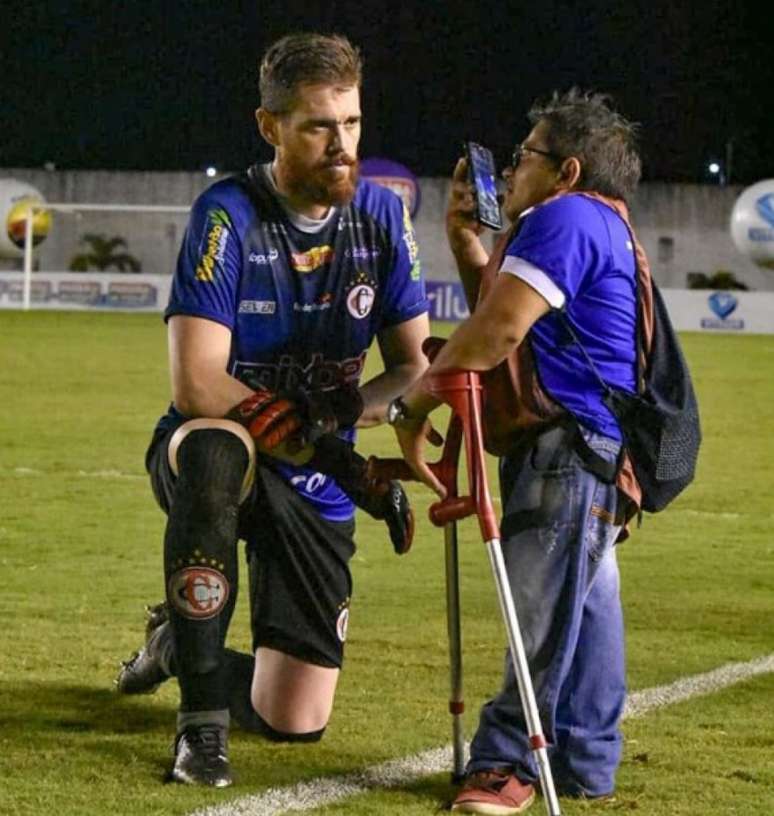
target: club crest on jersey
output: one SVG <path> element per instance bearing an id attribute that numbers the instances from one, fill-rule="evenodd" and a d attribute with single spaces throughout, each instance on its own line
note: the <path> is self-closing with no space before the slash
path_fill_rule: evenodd
<path id="1" fill-rule="evenodd" d="M 196 279 L 203 282 L 213 282 L 215 263 L 222 263 L 224 259 L 226 244 L 229 236 L 230 222 L 227 212 L 221 208 L 208 211 L 206 222 L 209 226 L 205 239 L 206 249 L 197 266 L 195 274 Z"/>
<path id="2" fill-rule="evenodd" d="M 378 285 L 369 277 L 368 273 L 361 269 L 357 273 L 350 285 L 346 300 L 347 308 L 352 317 L 359 320 L 368 316 L 372 310 L 375 300 Z"/>
<path id="3" fill-rule="evenodd" d="M 211 618 L 218 614 L 227 602 L 229 595 L 229 583 L 220 571 L 206 567 L 193 566 L 181 569 L 171 576 L 168 583 L 168 598 L 177 611 L 184 617 L 189 619 L 202 620 Z"/>
<path id="4" fill-rule="evenodd" d="M 329 245 L 321 245 L 323 246 L 314 247 L 302 253 L 291 252 L 291 263 L 294 270 L 303 273 L 310 273 L 331 262 L 334 255 L 333 247 Z"/>

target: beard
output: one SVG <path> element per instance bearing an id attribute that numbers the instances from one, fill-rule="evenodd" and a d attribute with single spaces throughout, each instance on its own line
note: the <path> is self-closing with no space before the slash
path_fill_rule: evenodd
<path id="1" fill-rule="evenodd" d="M 355 158 L 344 155 L 327 161 L 311 168 L 292 157 L 286 155 L 279 171 L 285 191 L 291 199 L 299 199 L 326 207 L 347 205 L 353 199 L 359 176 L 359 161 Z M 339 178 L 333 178 L 329 170 L 341 161 L 348 172 Z"/>

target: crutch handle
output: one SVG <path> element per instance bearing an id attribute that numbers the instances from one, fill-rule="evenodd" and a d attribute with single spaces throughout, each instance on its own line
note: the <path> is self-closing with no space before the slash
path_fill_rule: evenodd
<path id="1" fill-rule="evenodd" d="M 499 537 L 499 529 L 487 485 L 481 426 L 481 386 L 478 371 L 453 370 L 429 377 L 427 388 L 437 399 L 451 407 L 452 413 L 441 459 L 427 465 L 435 476 L 446 488 L 447 498 L 430 506 L 429 520 L 437 527 L 476 514 L 485 540 Z M 402 459 L 381 459 L 371 456 L 368 461 L 368 477 L 385 480 L 396 479 L 412 481 L 418 478 L 408 464 Z M 458 462 L 464 436 L 471 496 L 459 497 L 457 491 L 457 478 Z M 434 359 L 446 341 L 437 337 L 427 337 L 421 348 L 430 361 Z"/>
<path id="2" fill-rule="evenodd" d="M 429 518 L 432 524 L 439 527 L 472 515 L 476 512 L 475 504 L 470 496 L 462 497 L 451 495 L 450 487 L 456 487 L 456 460 L 453 473 L 449 470 L 450 461 L 445 457 L 438 462 L 428 464 L 429 468 L 447 489 L 447 498 L 431 505 L 429 509 Z M 418 476 L 404 460 L 395 458 L 385 459 L 372 456 L 368 458 L 367 469 L 368 478 L 386 481 L 396 479 L 404 481 L 418 481 Z"/>
<path id="3" fill-rule="evenodd" d="M 450 370 L 429 377 L 427 387 L 434 397 L 450 406 L 453 412 L 452 424 L 459 426 L 464 437 L 469 480 L 470 496 L 484 540 L 487 541 L 500 536 L 499 526 L 497 522 L 487 484 L 486 470 L 481 419 L 482 414 L 481 399 L 482 389 L 479 372 L 463 370 Z"/>
<path id="4" fill-rule="evenodd" d="M 395 479 L 403 481 L 416 481 L 420 479 L 405 460 L 397 458 L 382 458 L 374 456 L 370 456 L 367 462 L 367 478 L 387 481 Z M 441 459 L 433 463 L 428 463 L 428 467 L 447 489 L 447 493 L 454 483 L 456 475 L 456 461 L 452 462 L 450 453 L 445 450 Z"/>
<path id="5" fill-rule="evenodd" d="M 430 520 L 435 526 L 442 527 L 449 523 L 460 520 L 476 513 L 476 506 L 471 496 L 463 496 L 461 497 L 451 497 L 435 503 L 429 508 L 429 516 Z"/>
<path id="6" fill-rule="evenodd" d="M 447 492 L 447 498 L 433 505 L 430 509 L 430 520 L 438 526 L 443 526 L 446 522 L 437 522 L 433 520 L 433 509 L 442 507 L 446 502 L 457 498 L 457 466 L 462 440 L 463 431 L 461 423 L 457 417 L 452 417 L 446 434 L 442 456 L 437 462 L 427 464 L 438 480 L 443 484 Z M 367 475 L 369 479 L 389 480 L 396 479 L 407 481 L 417 481 L 418 477 L 411 468 L 403 459 L 391 458 L 384 459 L 372 456 L 367 461 Z"/>

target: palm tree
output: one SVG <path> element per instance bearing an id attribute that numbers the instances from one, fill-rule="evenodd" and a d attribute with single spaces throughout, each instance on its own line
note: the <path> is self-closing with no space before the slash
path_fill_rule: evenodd
<path id="1" fill-rule="evenodd" d="M 115 252 L 120 247 L 126 248 L 126 241 L 118 236 L 108 238 L 103 234 L 88 233 L 82 236 L 80 243 L 88 246 L 89 250 L 73 257 L 68 270 L 80 272 L 93 270 L 104 271 L 112 267 L 121 272 L 127 272 L 137 273 L 141 271 L 141 264 L 135 257 L 126 252 Z"/>

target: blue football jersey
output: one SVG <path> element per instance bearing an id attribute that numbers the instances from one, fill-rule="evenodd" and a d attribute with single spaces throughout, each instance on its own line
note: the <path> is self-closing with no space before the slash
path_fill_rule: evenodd
<path id="1" fill-rule="evenodd" d="M 275 391 L 299 387 L 330 389 L 344 382 L 359 382 L 368 349 L 379 331 L 427 312 L 428 306 L 410 214 L 395 193 L 362 179 L 351 204 L 334 210 L 321 228 L 313 232 L 301 228 L 282 206 L 262 166 L 256 165 L 245 173 L 214 184 L 195 201 L 181 248 L 165 318 L 180 314 L 201 317 L 221 323 L 233 332 L 227 371 L 253 389 L 263 387 Z M 328 520 L 339 521 L 351 518 L 354 507 L 332 478 L 306 468 L 274 463 L 279 473 Z M 172 408 L 159 424 L 168 428 L 186 419 Z M 354 428 L 343 433 L 354 441 Z"/>
<path id="2" fill-rule="evenodd" d="M 628 230 L 622 219 L 609 207 L 579 193 L 556 198 L 527 211 L 516 235 L 505 254 L 521 259 L 540 269 L 564 295 L 566 316 L 606 383 L 631 392 L 635 391 L 636 363 L 636 290 L 634 250 Z M 577 344 L 572 343 L 556 312 L 552 310 L 533 324 L 529 334 L 539 379 L 546 391 L 588 428 L 620 441 L 621 433 L 617 420 L 602 401 L 602 389 Z"/>

